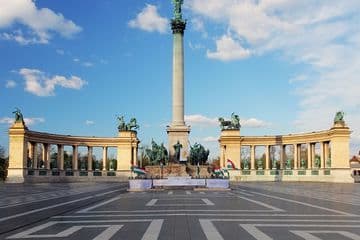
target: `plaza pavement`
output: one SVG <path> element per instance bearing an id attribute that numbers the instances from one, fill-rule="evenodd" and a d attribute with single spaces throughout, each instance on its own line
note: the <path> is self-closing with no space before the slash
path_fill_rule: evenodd
<path id="1" fill-rule="evenodd" d="M 5 185 L 0 185 L 0 239 L 72 239 L 76 240 L 139 239 L 149 240 L 162 239 L 200 239 L 220 240 L 224 239 L 267 240 L 274 239 L 339 240 L 360 239 L 360 187 L 356 184 L 296 183 L 242 183 L 232 184 L 232 191 L 198 191 L 182 189 L 144 192 L 126 192 L 127 183 L 93 183 L 59 184 Z"/>

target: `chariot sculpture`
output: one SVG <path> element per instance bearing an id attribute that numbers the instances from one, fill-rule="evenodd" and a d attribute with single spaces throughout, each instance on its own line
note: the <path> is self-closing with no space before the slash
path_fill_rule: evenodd
<path id="1" fill-rule="evenodd" d="M 126 124 L 124 118 L 124 116 L 119 116 L 121 117 L 117 117 L 118 121 L 118 130 L 121 131 L 135 131 L 139 129 L 139 124 L 138 126 L 137 122 L 136 118 L 131 118 L 129 122 L 129 123 Z"/>
<path id="2" fill-rule="evenodd" d="M 222 117 L 219 117 L 218 120 L 219 121 L 221 130 L 239 130 L 241 126 L 240 124 L 240 120 L 239 116 L 234 113 L 232 113 L 231 116 L 231 120 L 226 120 Z"/>

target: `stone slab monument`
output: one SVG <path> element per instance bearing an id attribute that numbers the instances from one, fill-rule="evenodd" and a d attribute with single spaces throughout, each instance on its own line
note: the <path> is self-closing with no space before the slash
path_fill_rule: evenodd
<path id="1" fill-rule="evenodd" d="M 186 26 L 186 21 L 182 17 L 182 12 L 181 8 L 184 0 L 173 0 L 174 8 L 174 17 L 171 21 L 171 26 L 173 33 L 173 66 L 172 89 L 172 123 L 167 127 L 168 141 L 168 145 L 170 160 L 170 162 L 180 162 L 187 159 L 188 155 L 189 143 L 188 139 L 190 131 L 190 127 L 185 124 L 184 117 L 184 56 L 183 37 Z M 176 152 L 180 150 L 180 153 Z"/>

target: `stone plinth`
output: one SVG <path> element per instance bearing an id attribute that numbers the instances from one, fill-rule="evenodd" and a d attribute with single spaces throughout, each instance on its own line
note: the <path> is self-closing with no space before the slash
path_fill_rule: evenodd
<path id="1" fill-rule="evenodd" d="M 206 179 L 206 187 L 210 189 L 229 189 L 229 180 L 227 179 Z"/>
<path id="2" fill-rule="evenodd" d="M 180 164 L 170 164 L 162 167 L 164 168 L 161 171 L 161 167 L 159 165 L 155 166 L 146 166 L 145 169 L 147 172 L 147 176 L 150 177 L 154 178 L 161 177 L 165 178 L 170 177 L 188 177 L 189 175 L 186 170 L 186 165 Z"/>
<path id="3" fill-rule="evenodd" d="M 193 187 L 197 186 L 200 187 L 205 187 L 206 185 L 205 179 L 191 179 L 191 177 L 170 177 L 166 179 L 154 179 L 153 182 L 153 186 L 156 187 Z"/>
<path id="4" fill-rule="evenodd" d="M 152 180 L 150 179 L 133 179 L 129 180 L 129 191 L 141 191 L 148 190 L 152 188 Z"/>
<path id="5" fill-rule="evenodd" d="M 211 176 L 211 172 L 210 174 L 208 170 L 209 166 L 205 165 L 198 166 L 200 167 L 200 170 L 199 174 L 200 178 L 210 178 Z M 197 170 L 197 166 L 190 165 L 189 167 L 188 165 L 188 174 L 193 177 L 198 177 Z"/>
<path id="6" fill-rule="evenodd" d="M 27 147 L 26 136 L 27 128 L 23 122 L 15 122 L 9 130 L 9 159 L 8 176 L 6 180 L 9 183 L 21 183 L 25 181 L 26 172 L 27 164 L 26 159 L 27 161 L 27 151 L 28 151 Z"/>
<path id="7" fill-rule="evenodd" d="M 170 126 L 167 128 L 168 140 L 168 147 L 170 159 L 170 161 L 174 161 L 175 150 L 173 146 L 179 141 L 179 142 L 182 146 L 180 154 L 180 158 L 182 159 L 186 159 L 189 155 L 188 149 L 190 148 L 188 139 L 190 131 L 190 127 L 184 125 L 182 126 Z"/>

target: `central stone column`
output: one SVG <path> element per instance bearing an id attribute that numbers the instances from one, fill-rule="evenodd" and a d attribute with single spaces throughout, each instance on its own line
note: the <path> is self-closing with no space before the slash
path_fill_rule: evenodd
<path id="1" fill-rule="evenodd" d="M 184 54 L 183 39 L 184 31 L 186 27 L 186 22 L 182 18 L 181 11 L 181 7 L 182 1 L 177 0 L 175 3 L 175 7 L 174 18 L 171 22 L 171 26 L 173 33 L 173 69 L 172 92 L 172 120 L 171 125 L 167 127 L 168 141 L 168 146 L 170 158 L 170 161 L 178 160 L 174 158 L 175 152 L 174 146 L 178 141 L 182 146 L 180 153 L 180 160 L 183 159 L 183 160 L 187 158 L 189 154 L 188 150 L 189 148 L 189 143 L 188 138 L 190 131 L 190 127 L 185 125 L 184 116 Z"/>

